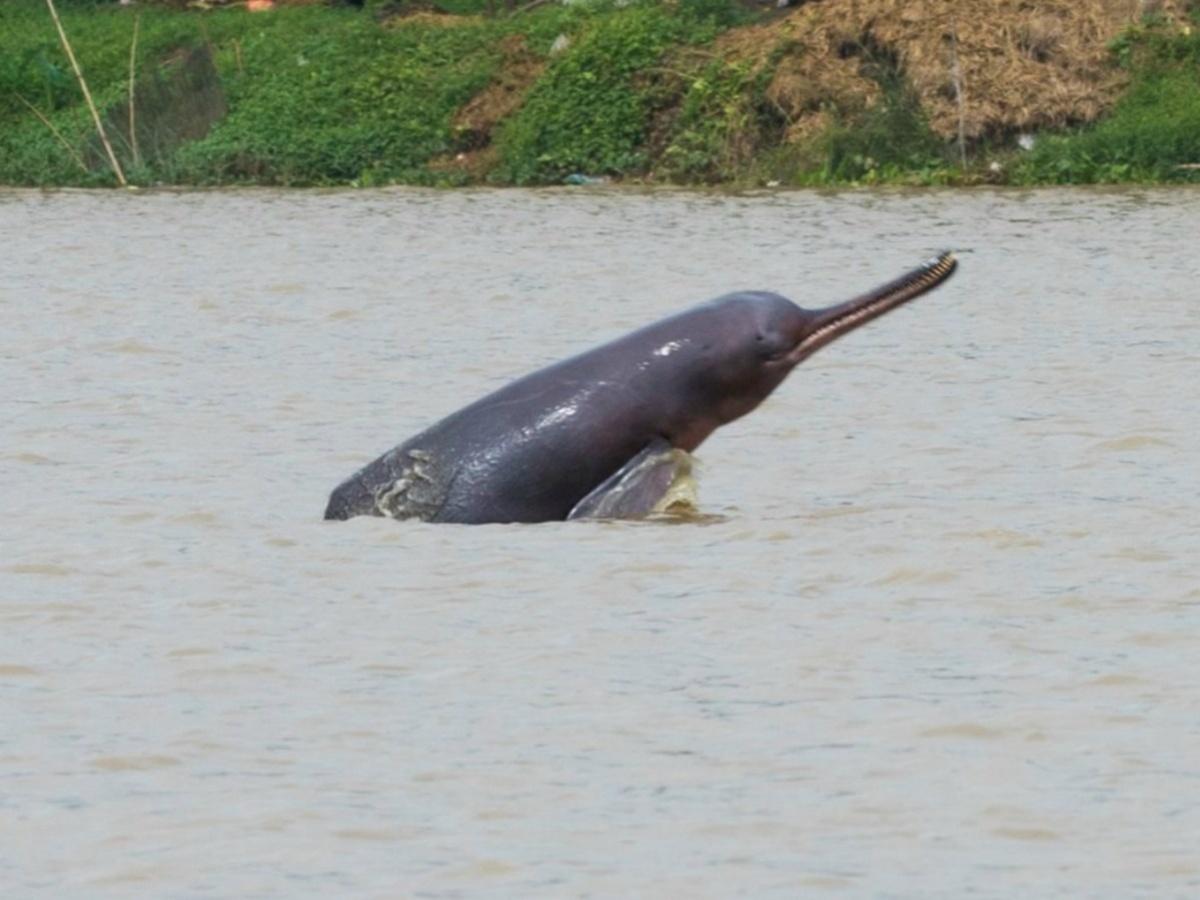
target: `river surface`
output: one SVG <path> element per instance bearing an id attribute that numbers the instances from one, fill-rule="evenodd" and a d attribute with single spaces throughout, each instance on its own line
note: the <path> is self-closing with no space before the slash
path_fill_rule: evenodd
<path id="1" fill-rule="evenodd" d="M 569 190 L 0 194 L 0 894 L 7 898 L 208 897 L 1197 897 L 1200 887 L 1200 192 L 1183 190 L 703 194 Z M 327 492 L 364 462 L 457 407 L 529 370 L 731 289 L 770 288 L 817 307 L 885 282 L 945 246 L 958 249 L 962 268 L 949 285 L 821 351 L 756 412 L 719 432 L 699 450 L 702 522 L 460 527 L 371 519 L 323 523 Z"/>

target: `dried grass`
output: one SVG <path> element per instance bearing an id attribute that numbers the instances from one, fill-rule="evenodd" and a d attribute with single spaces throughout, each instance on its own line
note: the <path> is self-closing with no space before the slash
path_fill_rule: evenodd
<path id="1" fill-rule="evenodd" d="M 855 48 L 871 44 L 890 52 L 917 94 L 932 131 L 948 140 L 957 136 L 960 126 L 968 138 L 1094 120 L 1110 106 L 1124 82 L 1124 74 L 1112 66 L 1107 45 L 1118 33 L 1146 10 L 1142 0 L 893 0 L 816 0 L 771 23 L 731 30 L 717 40 L 717 50 L 724 56 L 762 66 L 778 60 L 766 97 L 788 118 L 788 135 L 796 140 L 813 133 L 815 119 L 829 108 L 854 110 L 875 103 L 881 94 L 875 81 L 861 72 L 861 60 L 852 55 Z M 962 107 L 955 87 L 953 41 L 956 34 Z M 1161 3 L 1160 13 L 1172 18 L 1185 3 Z"/>

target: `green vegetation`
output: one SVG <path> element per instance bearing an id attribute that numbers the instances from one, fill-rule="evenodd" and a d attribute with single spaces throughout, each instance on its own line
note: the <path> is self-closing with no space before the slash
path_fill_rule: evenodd
<path id="1" fill-rule="evenodd" d="M 45 6 L 28 0 L 15 0 L 0 7 L 0 32 L 5 35 L 4 53 L 0 53 L 0 182 L 27 184 L 110 184 L 112 175 L 104 167 L 84 173 L 51 130 L 28 109 L 31 104 L 55 126 L 76 151 L 81 153 L 93 133 L 93 126 Z M 117 10 L 70 3 L 59 9 L 97 104 L 104 110 L 125 98 L 133 17 Z M 148 9 L 143 16 L 139 39 L 139 54 L 143 59 L 161 57 L 173 49 L 198 40 L 196 22 L 164 10 Z M 213 16 L 205 25 L 219 36 L 229 18 Z"/>
<path id="2" fill-rule="evenodd" d="M 647 4 L 597 18 L 585 26 L 570 51 L 554 61 L 514 118 L 504 127 L 499 140 L 502 162 L 498 178 L 520 184 L 556 181 L 574 171 L 608 174 L 643 173 L 649 164 L 643 149 L 651 109 L 647 93 L 636 86 L 635 77 L 657 65 L 670 45 L 711 39 L 716 30 L 708 19 L 669 13 L 663 6 Z"/>
<path id="3" fill-rule="evenodd" d="M 666 179 L 686 183 L 717 183 L 737 181 L 752 161 L 757 148 L 769 140 L 768 134 L 778 134 L 780 122 L 763 101 L 763 88 L 768 72 L 755 73 L 747 64 L 714 60 L 703 66 L 695 77 L 664 78 L 658 101 L 660 142 L 664 145 L 658 155 L 657 171 Z"/>
<path id="4" fill-rule="evenodd" d="M 879 46 L 869 42 L 854 49 L 861 60 L 861 71 L 880 87 L 880 100 L 860 110 L 836 111 L 830 126 L 806 146 L 769 157 L 775 171 L 775 180 L 796 185 L 819 186 L 843 184 L 916 183 L 925 184 L 952 179 L 949 147 L 930 130 L 920 106 L 919 98 L 909 85 L 895 56 Z"/>
<path id="5" fill-rule="evenodd" d="M 504 184 L 558 183 L 573 173 L 689 183 L 778 183 L 800 185 L 1006 181 L 1027 184 L 1200 179 L 1200 29 L 1170 29 L 1153 21 L 1129 30 L 1112 47 L 1114 63 L 1128 70 L 1130 84 L 1110 114 L 1096 123 L 1038 139 L 1033 152 L 1018 151 L 1011 135 L 989 135 L 988 145 L 967 146 L 968 165 L 959 166 L 959 149 L 933 134 L 895 56 L 875 45 L 843 48 L 879 89 L 877 100 L 861 108 L 825 108 L 825 125 L 802 141 L 785 141 L 787 118 L 768 97 L 773 67 L 713 52 L 712 40 L 755 15 L 737 0 L 550 3 L 519 15 L 486 17 L 487 0 L 369 0 L 367 11 L 331 6 L 284 7 L 256 16 L 237 8 L 200 13 L 150 5 L 127 7 L 98 0 L 58 0 L 61 16 L 131 183 L 288 185 L 488 182 Z M 105 185 L 115 183 L 42 0 L 4 0 L 0 5 L 0 183 L 34 185 Z M 456 142 L 456 114 L 495 84 L 517 53 L 529 74 L 521 95 L 469 149 Z M 169 91 L 180 89 L 181 60 L 194 48 L 206 49 L 212 93 L 203 104 L 171 103 Z M 138 128 L 131 138 L 128 126 L 130 42 L 137 17 Z M 454 15 L 394 15 L 415 7 Z"/>
<path id="6" fill-rule="evenodd" d="M 143 11 L 138 53 L 144 68 L 163 60 L 174 48 L 203 42 L 212 45 L 230 112 L 204 138 L 185 145 L 165 169 L 132 173 L 134 180 L 196 183 L 261 182 L 287 184 L 345 183 L 358 179 L 419 180 L 424 161 L 448 148 L 450 116 L 486 83 L 499 58 L 495 48 L 498 26 L 481 24 L 446 27 L 430 24 L 383 29 L 370 17 L 353 10 L 311 6 L 252 16 L 241 10 L 219 10 L 201 15 L 150 8 Z M 81 144 L 90 127 L 42 3 L 13 0 L 18 9 L 4 11 L 5 24 L 23 44 L 0 72 L 0 115 L 7 119 L 0 135 L 0 181 L 20 183 L 97 183 L 109 179 L 102 167 L 85 176 L 46 126 L 29 113 L 16 94 L 36 103 L 68 139 Z M 124 104 L 134 12 L 119 8 L 79 9 L 63 9 L 64 23 L 99 105 L 118 108 Z"/>
<path id="7" fill-rule="evenodd" d="M 280 33 L 247 34 L 240 49 L 241 69 L 225 56 L 230 113 L 208 138 L 186 147 L 178 159 L 183 180 L 202 182 L 255 181 L 295 184 L 414 178 L 428 158 L 447 149 L 449 117 L 486 83 L 499 58 L 485 29 L 429 26 L 382 31 L 368 17 L 308 6 L 270 17 Z"/>
<path id="8" fill-rule="evenodd" d="M 1200 172 L 1190 167 L 1200 162 L 1200 33 L 1194 30 L 1189 34 L 1170 32 L 1152 22 L 1146 26 L 1129 30 L 1112 48 L 1120 64 L 1131 72 L 1132 82 L 1109 116 L 1095 125 L 1069 134 L 1043 138 L 1017 171 L 1017 179 L 1026 183 L 1076 183 L 1147 182 L 1197 180 Z"/>

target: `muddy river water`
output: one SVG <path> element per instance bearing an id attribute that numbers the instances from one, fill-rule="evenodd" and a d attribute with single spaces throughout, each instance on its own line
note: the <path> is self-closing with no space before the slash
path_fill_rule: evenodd
<path id="1" fill-rule="evenodd" d="M 1189 897 L 1200 891 L 1200 192 L 1179 190 L 704 194 L 568 190 L 0 194 L 0 894 L 57 897 Z M 514 376 L 727 290 L 764 287 L 821 306 L 883 282 L 943 247 L 957 248 L 962 267 L 951 284 L 818 353 L 756 413 L 720 431 L 699 450 L 702 522 L 463 527 L 320 518 L 330 488 L 392 444 Z"/>

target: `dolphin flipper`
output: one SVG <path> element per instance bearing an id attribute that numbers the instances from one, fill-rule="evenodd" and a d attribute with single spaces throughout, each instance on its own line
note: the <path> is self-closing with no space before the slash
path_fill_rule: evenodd
<path id="1" fill-rule="evenodd" d="M 575 505 L 567 516 L 568 520 L 585 518 L 616 519 L 638 519 L 662 510 L 674 486 L 691 473 L 691 456 L 684 451 L 674 448 L 666 441 L 660 438 L 653 441 Z"/>

